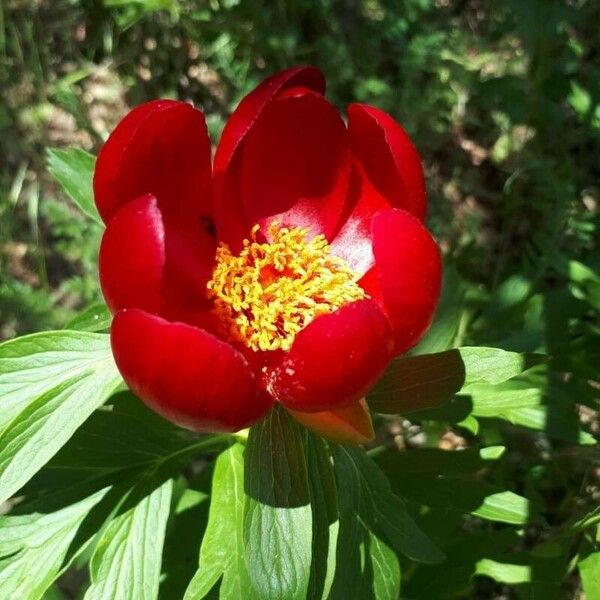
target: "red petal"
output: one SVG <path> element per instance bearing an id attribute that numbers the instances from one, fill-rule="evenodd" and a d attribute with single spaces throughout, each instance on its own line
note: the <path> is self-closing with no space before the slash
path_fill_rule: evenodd
<path id="1" fill-rule="evenodd" d="M 360 277 L 374 265 L 374 257 L 372 249 L 371 230 L 371 219 L 376 212 L 390 206 L 383 197 L 373 186 L 365 175 L 361 166 L 357 164 L 353 170 L 350 187 L 349 201 L 353 208 L 330 246 L 332 253 L 346 261 L 354 273 Z"/>
<path id="2" fill-rule="evenodd" d="M 242 189 L 244 210 L 249 224 L 260 223 L 265 234 L 268 225 L 275 219 L 283 226 L 307 226 L 313 234 L 324 233 L 330 240 L 338 228 L 347 204 L 350 167 L 345 127 L 336 109 L 320 95 L 308 90 L 295 88 L 270 103 L 249 133 L 243 148 Z"/>
<path id="3" fill-rule="evenodd" d="M 393 343 L 389 323 L 375 303 L 369 300 L 362 300 L 345 305 L 333 313 L 319 316 L 297 335 L 291 348 L 284 356 L 281 364 L 274 369 L 268 380 L 268 391 L 288 408 L 302 412 L 320 412 L 345 407 L 363 397 L 383 372 L 388 364 Z"/>
<path id="4" fill-rule="evenodd" d="M 173 323 L 136 309 L 119 311 L 114 318 L 111 331 L 111 341 L 115 361 L 126 383 L 148 406 L 166 418 L 182 426 L 199 431 L 234 431 L 248 426 L 263 417 L 272 405 L 272 400 L 258 390 L 254 376 L 242 355 L 230 346 L 203 330 L 180 323 Z"/>
<path id="5" fill-rule="evenodd" d="M 295 419 L 313 432 L 334 442 L 339 443 L 367 444 L 373 440 L 375 435 L 369 410 L 364 398 L 346 407 L 324 412 L 308 413 L 295 411 L 288 409 Z"/>
<path id="6" fill-rule="evenodd" d="M 302 86 L 321 94 L 325 91 L 325 81 L 321 72 L 313 67 L 300 66 L 289 69 L 276 74 L 265 80 L 243 99 L 229 119 L 224 129 L 215 154 L 214 167 L 215 218 L 219 239 L 227 243 L 236 252 L 240 250 L 242 240 L 247 237 L 250 229 L 255 223 L 248 222 L 244 213 L 241 189 L 242 169 L 241 153 L 237 151 L 243 146 L 242 142 L 266 107 L 282 92 L 291 87 Z"/>
<path id="7" fill-rule="evenodd" d="M 165 235 L 162 217 L 155 198 L 149 194 L 130 202 L 121 208 L 109 222 L 104 232 L 99 253 L 99 271 L 101 287 L 107 304 L 113 312 L 122 308 L 137 307 L 152 312 L 158 312 L 163 305 L 162 290 L 162 283 L 165 260 Z"/>
<path id="8" fill-rule="evenodd" d="M 158 100 L 138 106 L 125 116 L 103 146 L 97 161 L 94 177 L 95 202 L 102 217 L 106 223 L 124 203 L 145 194 L 152 194 L 157 198 L 163 215 L 182 220 L 190 219 L 201 226 L 200 219 L 211 214 L 210 198 L 211 182 L 211 155 L 210 144 L 203 114 L 186 103 L 169 100 Z"/>
<path id="9" fill-rule="evenodd" d="M 375 265 L 359 283 L 387 314 L 394 330 L 395 346 L 395 354 L 402 353 L 417 343 L 431 322 L 440 295 L 442 263 L 438 247 L 425 226 L 414 216 L 400 209 L 389 209 L 378 212 L 373 218 L 372 223 L 373 249 L 375 258 Z"/>
<path id="10" fill-rule="evenodd" d="M 131 201 L 121 207 L 108 223 L 101 242 L 99 261 L 100 282 L 107 303 L 112 312 L 126 308 L 138 308 L 174 319 L 197 322 L 199 317 L 204 324 L 207 308 L 206 285 L 212 269 L 215 246 L 215 241 L 201 230 L 188 227 L 182 222 L 177 226 L 165 224 L 156 199 L 149 194 Z"/>
<path id="11" fill-rule="evenodd" d="M 400 125 L 388 114 L 376 108 L 361 104 L 353 104 L 348 107 L 348 127 L 351 150 L 363 166 L 366 174 L 377 189 L 393 206 L 401 208 L 413 214 L 422 221 L 426 216 L 426 195 L 423 171 L 419 156 L 409 137 Z"/>
<path id="12" fill-rule="evenodd" d="M 314 67 L 306 66 L 298 66 L 279 72 L 266 79 L 250 93 L 245 96 L 229 119 L 222 133 L 215 157 L 214 165 L 215 177 L 220 176 L 229 166 L 235 151 L 258 117 L 263 109 L 283 90 L 290 87 L 303 86 L 322 94 L 325 90 L 325 81 L 321 72 Z"/>

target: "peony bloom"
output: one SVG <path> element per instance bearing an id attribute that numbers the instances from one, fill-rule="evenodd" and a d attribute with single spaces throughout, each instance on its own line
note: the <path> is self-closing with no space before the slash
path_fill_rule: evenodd
<path id="1" fill-rule="evenodd" d="M 388 114 L 367 105 L 353 104 L 348 109 L 347 125 L 323 95 L 325 84 L 322 74 L 313 67 L 296 67 L 270 77 L 244 98 L 224 128 L 213 162 L 203 113 L 185 103 L 162 99 L 138 106 L 122 120 L 99 153 L 94 180 L 95 201 L 106 226 L 100 249 L 100 282 L 107 303 L 114 315 L 110 338 L 116 363 L 129 387 L 154 410 L 180 425 L 199 431 L 233 431 L 253 424 L 279 402 L 308 427 L 335 439 L 364 441 L 373 433 L 364 398 L 393 357 L 414 346 L 428 327 L 439 296 L 441 271 L 439 250 L 424 225 L 426 201 L 423 173 L 417 152 L 403 129 Z"/>

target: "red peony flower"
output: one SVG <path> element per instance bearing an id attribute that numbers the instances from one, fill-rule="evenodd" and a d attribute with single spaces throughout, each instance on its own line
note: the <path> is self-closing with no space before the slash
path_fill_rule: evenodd
<path id="1" fill-rule="evenodd" d="M 100 281 L 106 301 L 115 315 L 110 333 L 114 357 L 125 381 L 149 406 L 168 419 L 194 430 L 234 431 L 258 421 L 278 402 L 308 427 L 335 439 L 365 441 L 373 433 L 364 397 L 393 357 L 415 345 L 429 325 L 439 296 L 441 271 L 439 250 L 424 225 L 426 201 L 423 173 L 417 152 L 403 129 L 388 114 L 367 105 L 353 104 L 348 109 L 348 126 L 323 96 L 325 84 L 322 74 L 313 67 L 296 67 L 272 76 L 245 97 L 228 121 L 211 164 L 211 147 L 203 114 L 186 103 L 160 99 L 137 107 L 122 120 L 99 153 L 94 180 L 95 201 L 106 226 L 100 249 Z"/>

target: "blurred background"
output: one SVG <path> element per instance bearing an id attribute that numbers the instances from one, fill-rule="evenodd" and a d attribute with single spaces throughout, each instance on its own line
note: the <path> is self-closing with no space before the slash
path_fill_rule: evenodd
<path id="1" fill-rule="evenodd" d="M 488 427 L 483 433 L 473 421 L 456 427 L 396 423 L 385 430 L 400 447 L 426 444 L 448 449 L 466 447 L 470 436 L 486 434 L 488 442 L 510 440 L 512 452 L 497 480 L 537 502 L 545 523 L 530 530 L 525 547 L 535 548 L 577 511 L 592 510 L 600 502 L 600 460 L 593 441 L 597 439 L 600 349 L 600 248 L 597 241 L 600 207 L 600 2 L 589 0 L 139 0 L 0 0 L 0 340 L 42 329 L 63 327 L 80 309 L 100 299 L 95 265 L 101 227 L 81 214 L 47 173 L 47 148 L 76 146 L 95 154 L 116 123 L 131 105 L 162 96 L 188 100 L 205 111 L 214 143 L 237 101 L 269 73 L 300 63 L 317 64 L 327 76 L 329 97 L 341 110 L 351 101 L 372 103 L 392 113 L 410 133 L 424 160 L 430 204 L 429 221 L 447 260 L 443 315 L 455 323 L 454 344 L 497 346 L 509 350 L 549 352 L 551 365 L 527 385 L 540 390 L 539 411 L 511 415 L 512 422 L 529 430 Z M 580 584 L 571 562 L 572 549 L 556 555 L 542 578 L 553 589 L 578 598 Z M 511 598 L 513 587 L 499 583 L 477 583 L 476 598 Z M 424 566 L 410 580 L 415 589 L 432 575 Z M 473 571 L 470 566 L 458 576 L 457 590 L 463 590 Z"/>
<path id="2" fill-rule="evenodd" d="M 269 73 L 299 63 L 317 64 L 327 76 L 329 98 L 342 110 L 349 101 L 370 102 L 394 114 L 412 136 L 425 162 L 430 202 L 430 223 L 445 252 L 466 279 L 488 291 L 511 279 L 523 296 L 535 285 L 555 286 L 571 277 L 568 261 L 574 258 L 597 272 L 600 259 L 593 246 L 600 190 L 600 3 L 587 0 L 283 0 L 1 0 L 0 11 L 0 337 L 6 338 L 34 330 L 62 326 L 77 308 L 99 297 L 95 268 L 99 229 L 67 203 L 46 171 L 46 149 L 74 145 L 95 153 L 115 124 L 130 106 L 158 97 L 174 97 L 193 102 L 205 111 L 214 142 L 238 99 Z"/>

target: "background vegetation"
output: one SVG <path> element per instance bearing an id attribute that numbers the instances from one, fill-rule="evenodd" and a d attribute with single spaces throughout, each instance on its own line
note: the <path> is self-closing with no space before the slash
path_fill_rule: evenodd
<path id="1" fill-rule="evenodd" d="M 449 560 L 433 567 L 401 560 L 403 598 L 579 598 L 600 599 L 600 545 L 594 529 L 600 518 L 600 468 L 598 406 L 600 395 L 600 249 L 598 242 L 600 204 L 600 3 L 589 0 L 296 0 L 3 0 L 0 4 L 0 339 L 65 325 L 81 308 L 100 300 L 96 271 L 96 255 L 101 228 L 69 203 L 46 169 L 48 148 L 76 146 L 94 153 L 128 107 L 155 97 L 178 97 L 204 109 L 214 141 L 236 102 L 268 73 L 299 63 L 316 64 L 327 74 L 329 98 L 341 109 L 354 100 L 375 104 L 395 115 L 413 137 L 425 163 L 430 203 L 430 224 L 444 252 L 446 264 L 445 294 L 436 327 L 414 354 L 467 345 L 493 346 L 511 351 L 548 353 L 551 361 L 497 387 L 483 386 L 436 411 L 380 421 L 379 441 L 386 449 L 375 458 Z M 471 513 L 494 492 L 515 494 L 512 516 L 488 519 Z M 76 598 L 81 581 L 69 576 L 55 592 Z M 493 461 L 482 462 L 477 452 L 480 447 L 505 447 Z M 198 548 L 190 550 L 193 575 Z"/>

